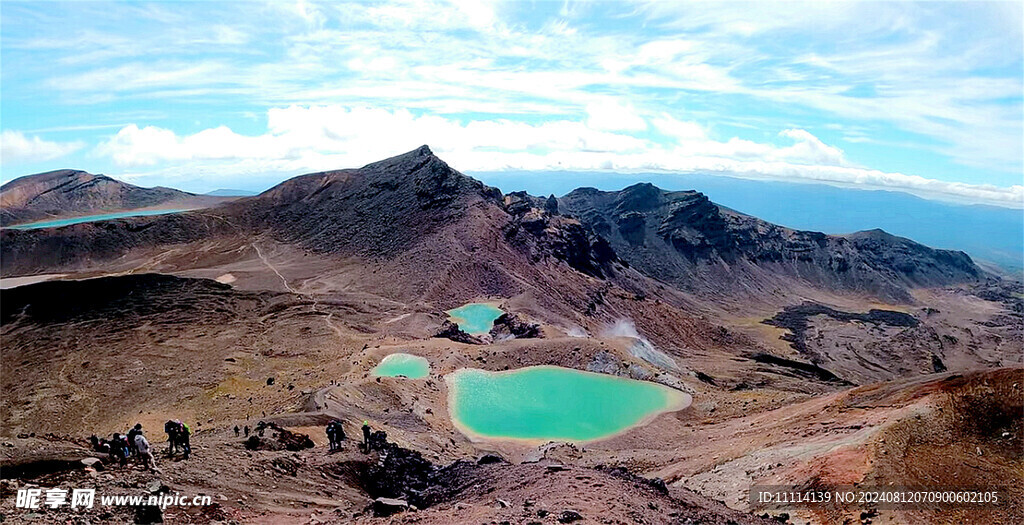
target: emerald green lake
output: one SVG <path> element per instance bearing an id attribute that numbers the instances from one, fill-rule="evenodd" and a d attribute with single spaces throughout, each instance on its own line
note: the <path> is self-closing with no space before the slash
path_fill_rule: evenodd
<path id="1" fill-rule="evenodd" d="M 178 213 L 190 210 L 184 209 L 171 209 L 167 210 L 142 210 L 119 212 L 52 220 L 9 226 L 12 229 L 33 229 L 57 227 L 81 223 L 101 221 L 122 218 L 140 216 L 149 216 Z"/>
<path id="2" fill-rule="evenodd" d="M 504 372 L 491 372 L 474 369 L 461 369 L 445 376 L 449 391 L 449 410 L 455 426 L 468 435 L 486 438 L 509 438 L 513 439 L 585 441 L 608 437 L 635 425 L 644 423 L 658 414 L 683 409 L 691 403 L 690 395 L 658 384 L 552 366 L 539 366 Z"/>
<path id="3" fill-rule="evenodd" d="M 401 353 L 387 355 L 372 371 L 373 375 L 383 377 L 404 377 L 412 379 L 420 379 L 428 376 L 429 372 L 429 363 L 427 359 L 409 354 Z"/>
<path id="4" fill-rule="evenodd" d="M 490 304 L 484 303 L 470 303 L 458 308 L 447 311 L 452 321 L 458 324 L 460 329 L 470 334 L 477 335 L 487 334 L 492 328 L 494 320 L 501 316 L 504 312 L 500 309 Z"/>

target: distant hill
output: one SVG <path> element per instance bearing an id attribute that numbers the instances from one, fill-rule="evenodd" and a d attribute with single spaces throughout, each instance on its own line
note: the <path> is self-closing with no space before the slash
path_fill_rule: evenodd
<path id="1" fill-rule="evenodd" d="M 229 197 L 245 197 L 257 195 L 259 192 L 236 189 L 219 189 L 203 194 L 208 196 Z"/>
<path id="2" fill-rule="evenodd" d="M 84 171 L 65 169 L 20 177 L 0 186 L 0 225 L 4 226 L 38 220 L 78 216 L 96 213 L 128 210 L 160 206 L 202 207 L 218 203 L 221 199 L 196 195 L 174 189 L 162 187 L 145 188 L 125 183 L 103 175 L 96 175 Z"/>
<path id="3" fill-rule="evenodd" d="M 701 193 L 693 191 L 669 192 L 648 183 L 640 183 L 612 193 L 590 188 L 576 189 L 558 201 L 559 209 L 578 217 L 586 225 L 608 240 L 619 256 L 648 275 L 671 283 L 683 289 L 701 292 L 768 293 L 776 287 L 780 276 L 798 279 L 826 289 L 859 291 L 898 301 L 910 301 L 907 288 L 973 281 L 984 275 L 965 253 L 933 249 L 877 229 L 840 236 L 785 228 L 717 205 Z"/>
<path id="4" fill-rule="evenodd" d="M 521 190 L 543 195 L 564 195 L 583 185 L 609 191 L 619 190 L 639 181 L 645 181 L 667 190 L 691 189 L 702 192 L 713 202 L 773 223 L 796 229 L 819 231 L 831 234 L 841 234 L 879 228 L 898 236 L 909 238 L 932 247 L 965 251 L 977 261 L 987 261 L 1019 274 L 1024 267 L 1024 210 L 982 205 L 963 205 L 921 198 L 904 192 L 843 188 L 822 184 L 751 180 L 716 175 L 651 173 L 627 174 L 568 172 L 537 173 L 509 172 L 472 174 L 483 181 L 507 192 Z"/>

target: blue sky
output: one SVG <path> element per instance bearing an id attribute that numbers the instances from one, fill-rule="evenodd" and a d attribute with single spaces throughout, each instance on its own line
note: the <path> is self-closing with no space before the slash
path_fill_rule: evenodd
<path id="1" fill-rule="evenodd" d="M 942 200 L 1023 208 L 1024 14 L 1021 2 L 491 2 L 487 1 L 337 2 L 4 2 L 0 3 L 0 128 L 2 135 L 1 180 L 65 166 L 103 173 L 145 186 L 164 185 L 200 192 L 221 188 L 261 187 L 299 173 L 360 165 L 426 144 L 456 168 L 466 172 L 514 171 L 528 178 L 555 170 L 586 171 L 697 173 L 903 191 Z"/>

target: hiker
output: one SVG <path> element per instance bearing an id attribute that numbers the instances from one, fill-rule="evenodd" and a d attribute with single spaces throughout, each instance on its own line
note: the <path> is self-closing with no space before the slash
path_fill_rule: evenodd
<path id="1" fill-rule="evenodd" d="M 150 445 L 140 428 L 134 437 L 136 450 L 138 451 L 139 460 L 143 466 L 155 471 L 156 470 L 155 459 L 150 449 Z"/>
<path id="2" fill-rule="evenodd" d="M 118 437 L 118 441 L 126 459 L 132 456 L 132 448 L 128 441 L 126 434 L 116 434 Z"/>
<path id="3" fill-rule="evenodd" d="M 250 433 L 250 427 L 247 425 L 245 425 L 244 428 L 244 437 L 248 438 Z"/>
<path id="4" fill-rule="evenodd" d="M 109 441 L 110 449 L 110 453 L 113 458 L 117 460 L 119 464 L 123 467 L 127 466 L 127 456 L 126 443 L 119 433 L 114 433 L 110 442 Z"/>
<path id="5" fill-rule="evenodd" d="M 239 437 L 240 433 L 240 429 L 239 426 L 235 425 L 233 429 L 235 434 L 236 438 Z"/>
<path id="6" fill-rule="evenodd" d="M 186 423 L 179 421 L 179 426 L 178 441 L 183 453 L 183 459 L 189 459 L 191 452 L 190 441 L 191 429 Z"/>
<path id="7" fill-rule="evenodd" d="M 109 454 L 111 450 L 110 444 L 104 439 L 96 438 L 98 437 L 94 434 L 90 436 L 89 440 L 92 447 L 95 452 L 105 453 Z"/>
<path id="8" fill-rule="evenodd" d="M 142 432 L 142 427 L 141 423 L 137 423 L 133 428 L 128 431 L 127 436 L 128 447 L 131 453 L 130 455 L 134 455 L 138 453 L 138 450 L 135 445 L 135 437 Z"/>
<path id="9" fill-rule="evenodd" d="M 178 450 L 182 451 L 184 459 L 188 459 L 191 453 L 190 442 L 190 437 L 191 431 L 188 425 L 179 420 L 168 420 L 165 424 L 165 432 L 168 436 L 168 455 L 172 457 Z"/>
<path id="10" fill-rule="evenodd" d="M 369 442 L 371 431 L 367 421 L 364 421 L 362 426 L 363 442 L 363 447 L 366 453 L 369 453 L 370 449 L 369 446 Z"/>
<path id="11" fill-rule="evenodd" d="M 326 426 L 326 432 L 330 442 L 330 451 L 341 450 L 341 441 L 345 439 L 343 427 L 341 422 L 337 420 L 333 420 Z"/>
<path id="12" fill-rule="evenodd" d="M 179 444 L 179 434 L 180 426 L 175 420 L 169 420 L 165 422 L 165 432 L 168 437 L 168 448 L 167 455 L 170 456 L 176 452 Z"/>
<path id="13" fill-rule="evenodd" d="M 331 452 L 335 451 L 336 447 L 335 426 L 333 420 L 326 425 L 325 431 L 329 441 L 329 451 Z"/>

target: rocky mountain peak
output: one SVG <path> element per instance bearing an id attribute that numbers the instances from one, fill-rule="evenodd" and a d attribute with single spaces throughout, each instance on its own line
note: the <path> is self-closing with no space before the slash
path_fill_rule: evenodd
<path id="1" fill-rule="evenodd" d="M 606 238 L 619 256 L 636 268 L 686 289 L 699 289 L 716 293 L 738 282 L 770 282 L 781 276 L 807 281 L 816 286 L 864 291 L 898 301 L 911 301 L 907 287 L 944 285 L 975 280 L 983 274 L 964 253 L 935 249 L 875 229 L 844 236 L 832 236 L 817 232 L 792 230 L 720 207 L 703 194 L 695 191 L 667 192 L 645 182 L 614 192 L 576 190 L 559 201 L 561 210 L 579 218 L 583 224 Z"/>
<path id="2" fill-rule="evenodd" d="M 238 205 L 254 227 L 271 226 L 284 239 L 323 253 L 358 253 L 376 256 L 391 256 L 460 221 L 474 203 L 484 200 L 500 205 L 501 192 L 462 174 L 437 157 L 428 146 L 424 145 L 410 151 L 358 168 L 308 174 L 285 181 L 256 198 Z"/>
<path id="3" fill-rule="evenodd" d="M 656 207 L 662 204 L 664 199 L 664 192 L 659 188 L 650 183 L 645 182 L 632 185 L 619 192 L 617 209 L 621 212 L 638 211 L 647 211 Z"/>
<path id="4" fill-rule="evenodd" d="M 427 145 L 423 145 L 415 149 L 383 160 L 381 160 L 366 165 L 361 169 L 369 171 L 404 170 L 409 170 L 425 162 L 436 160 L 442 162 L 432 151 Z"/>

